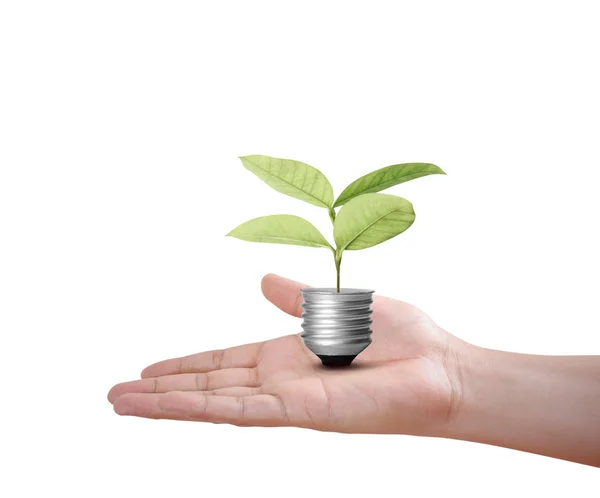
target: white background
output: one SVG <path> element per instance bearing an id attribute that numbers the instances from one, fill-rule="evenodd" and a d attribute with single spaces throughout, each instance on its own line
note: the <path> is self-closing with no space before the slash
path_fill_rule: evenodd
<path id="1" fill-rule="evenodd" d="M 223 496 L 598 496 L 599 470 L 567 462 L 464 442 L 408 437 L 325 434 L 295 429 L 255 429 L 117 417 L 104 397 L 112 384 L 137 377 L 144 366 L 160 359 L 298 332 L 299 320 L 285 316 L 261 297 L 259 285 L 262 275 L 271 271 L 315 285 L 334 284 L 332 257 L 324 250 L 245 243 L 222 236 L 236 225 L 258 215 L 285 213 L 305 216 L 329 235 L 326 211 L 276 193 L 243 168 L 236 156 L 256 153 L 296 159 L 318 167 L 329 177 L 337 194 L 354 179 L 374 169 L 400 162 L 421 161 L 438 163 L 449 175 L 423 178 L 390 190 L 413 201 L 418 220 L 408 232 L 382 246 L 345 255 L 342 278 L 345 286 L 367 287 L 418 305 L 456 336 L 485 347 L 544 354 L 600 354 L 598 236 L 600 151 L 598 50 L 600 38 L 593 2 L 167 2 L 162 1 L 51 2 L 8 1 L 0 3 L 0 327 L 2 496 L 120 497 Z"/>

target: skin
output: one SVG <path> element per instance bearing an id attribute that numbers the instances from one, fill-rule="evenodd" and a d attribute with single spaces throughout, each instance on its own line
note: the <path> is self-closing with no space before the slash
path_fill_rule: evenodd
<path id="1" fill-rule="evenodd" d="M 465 343 L 442 329 L 420 310 L 404 302 L 377 296 L 373 306 L 373 343 L 347 368 L 324 368 L 317 357 L 305 348 L 299 335 L 290 335 L 268 341 L 161 361 L 144 369 L 140 379 L 115 385 L 107 395 L 117 414 L 160 419 L 171 419 L 233 424 L 240 426 L 293 426 L 325 431 L 351 433 L 406 434 L 461 439 L 507 447 L 598 466 L 600 460 L 600 357 L 557 357 L 525 355 L 488 350 Z M 300 289 L 308 286 L 274 275 L 267 275 L 262 282 L 262 291 L 266 298 L 286 313 L 300 317 L 302 310 Z"/>

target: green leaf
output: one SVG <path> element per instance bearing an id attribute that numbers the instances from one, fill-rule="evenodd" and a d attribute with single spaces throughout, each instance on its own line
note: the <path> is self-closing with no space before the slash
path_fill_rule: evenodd
<path id="1" fill-rule="evenodd" d="M 305 201 L 319 207 L 330 208 L 333 202 L 333 189 L 326 177 L 317 169 L 304 163 L 292 160 L 282 159 L 259 155 L 251 155 L 240 158 L 245 168 L 252 172 L 270 186 L 279 192 Z"/>
<path id="2" fill-rule="evenodd" d="M 341 209 L 335 221 L 334 228 L 334 235 L 338 253 L 347 250 L 356 250 L 363 249 L 377 245 L 403 232 L 411 226 L 414 221 L 415 216 L 412 204 L 403 198 L 387 194 L 365 194 L 350 201 Z"/>
<path id="3" fill-rule="evenodd" d="M 331 245 L 326 240 L 316 227 L 306 220 L 300 217 L 291 215 L 272 215 L 253 219 L 238 226 L 227 235 L 246 241 L 283 244 L 296 245 L 312 247 L 322 247 L 332 249 Z"/>
<path id="4" fill-rule="evenodd" d="M 343 191 L 335 202 L 333 207 L 337 207 L 360 195 L 377 192 L 407 181 L 432 174 L 445 174 L 443 170 L 434 164 L 424 163 L 407 163 L 405 164 L 399 164 L 381 168 L 362 177 L 353 182 Z"/>

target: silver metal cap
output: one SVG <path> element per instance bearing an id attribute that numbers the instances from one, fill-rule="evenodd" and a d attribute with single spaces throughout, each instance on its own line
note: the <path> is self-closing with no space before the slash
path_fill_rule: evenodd
<path id="1" fill-rule="evenodd" d="M 303 331 L 301 335 L 306 346 L 314 353 L 322 359 L 324 364 L 341 365 L 345 362 L 336 361 L 333 357 L 346 357 L 350 359 L 344 364 L 349 364 L 353 358 L 365 349 L 371 342 L 371 318 L 373 297 L 374 291 L 363 289 L 343 289 L 338 293 L 335 288 L 308 288 L 302 290 L 304 311 L 302 315 L 303 321 L 302 325 Z M 323 357 L 328 358 L 328 364 Z"/>

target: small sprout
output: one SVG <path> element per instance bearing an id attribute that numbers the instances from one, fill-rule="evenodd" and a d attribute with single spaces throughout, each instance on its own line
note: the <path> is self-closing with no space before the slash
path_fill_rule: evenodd
<path id="1" fill-rule="evenodd" d="M 314 225 L 300 217 L 289 215 L 276 215 L 260 217 L 241 224 L 226 235 L 249 241 L 327 248 L 333 252 L 337 276 L 336 287 L 340 292 L 340 270 L 343 252 L 347 250 L 360 250 L 377 245 L 407 230 L 416 219 L 412 204 L 405 199 L 394 195 L 376 193 L 398 184 L 432 174 L 445 174 L 438 166 L 426 163 L 406 163 L 381 168 L 354 181 L 334 200 L 333 188 L 327 179 L 318 169 L 301 162 L 258 155 L 240 157 L 244 166 L 277 191 L 326 209 L 333 226 L 335 249 L 325 238 Z M 341 206 L 338 214 L 335 210 Z"/>

